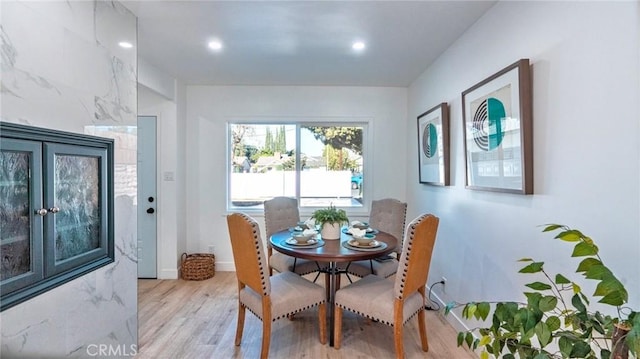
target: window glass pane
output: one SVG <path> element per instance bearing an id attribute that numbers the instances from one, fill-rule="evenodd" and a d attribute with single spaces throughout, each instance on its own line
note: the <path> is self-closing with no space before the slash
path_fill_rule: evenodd
<path id="1" fill-rule="evenodd" d="M 341 207 L 361 207 L 363 202 L 363 126 L 319 125 L 321 126 L 301 126 L 301 154 L 302 170 L 300 176 L 300 206 L 323 207 L 331 204 Z"/>
<path id="2" fill-rule="evenodd" d="M 31 203 L 29 195 L 29 181 L 30 153 L 7 151 L 2 150 L 0 154 L 0 198 L 2 198 L 0 205 L 0 253 L 2 253 L 2 261 L 0 273 L 2 281 L 31 271 L 31 248 L 29 204 Z"/>
<path id="3" fill-rule="evenodd" d="M 99 200 L 100 194 L 99 176 L 100 174 L 99 159 L 94 157 L 55 155 L 55 204 L 60 210 L 55 216 L 55 260 L 59 261 L 99 248 L 100 236 L 100 204 Z"/>
<path id="4" fill-rule="evenodd" d="M 261 208 L 264 201 L 277 196 L 296 197 L 296 163 L 295 159 L 296 133 L 296 125 L 286 124 L 230 124 L 231 157 L 230 192 L 230 199 L 232 206 Z"/>

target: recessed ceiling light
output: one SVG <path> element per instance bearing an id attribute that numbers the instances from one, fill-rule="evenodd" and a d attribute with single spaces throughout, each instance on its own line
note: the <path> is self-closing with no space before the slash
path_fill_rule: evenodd
<path id="1" fill-rule="evenodd" d="M 131 42 L 124 41 L 122 41 L 118 43 L 119 46 L 123 48 L 127 48 L 128 49 L 133 47 L 133 44 L 129 43 Z"/>
<path id="2" fill-rule="evenodd" d="M 213 40 L 208 43 L 208 47 L 211 49 L 216 50 L 221 50 L 223 46 L 221 42 L 217 40 Z"/>
<path id="3" fill-rule="evenodd" d="M 360 41 L 357 41 L 352 44 L 352 49 L 357 51 L 361 51 L 365 49 L 366 46 L 364 42 Z"/>

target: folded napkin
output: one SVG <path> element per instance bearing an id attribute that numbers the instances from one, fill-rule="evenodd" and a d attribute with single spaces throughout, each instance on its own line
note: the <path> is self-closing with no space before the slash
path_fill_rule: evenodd
<path id="1" fill-rule="evenodd" d="M 315 228 L 316 224 L 315 222 L 315 218 L 310 218 L 304 222 L 307 226 L 309 228 Z"/>
<path id="2" fill-rule="evenodd" d="M 352 236 L 361 238 L 365 236 L 367 231 L 364 229 L 352 228 L 351 227 L 350 232 L 352 235 Z"/>
<path id="3" fill-rule="evenodd" d="M 303 236 L 307 237 L 307 236 L 309 237 L 314 235 L 318 233 L 317 232 L 315 229 L 306 229 L 302 232 Z"/>

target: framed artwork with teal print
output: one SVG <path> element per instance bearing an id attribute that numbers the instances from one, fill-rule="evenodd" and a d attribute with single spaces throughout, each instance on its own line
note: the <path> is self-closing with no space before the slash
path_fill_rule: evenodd
<path id="1" fill-rule="evenodd" d="M 419 182 L 427 184 L 443 186 L 448 186 L 450 181 L 449 168 L 449 122 L 448 107 L 447 103 L 441 103 L 422 114 L 417 117 L 418 123 Z"/>
<path id="2" fill-rule="evenodd" d="M 466 185 L 467 189 L 524 194 L 533 194 L 532 99 L 530 68 L 528 59 L 521 59 L 463 92 L 462 96 L 466 173 Z"/>

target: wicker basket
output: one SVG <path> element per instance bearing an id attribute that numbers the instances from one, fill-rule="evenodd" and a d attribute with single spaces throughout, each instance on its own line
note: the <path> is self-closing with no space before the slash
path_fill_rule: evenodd
<path id="1" fill-rule="evenodd" d="M 188 254 L 183 252 L 181 259 L 181 271 L 182 279 L 187 280 L 204 280 L 213 277 L 215 273 L 215 256 L 212 254 L 200 253 Z"/>

